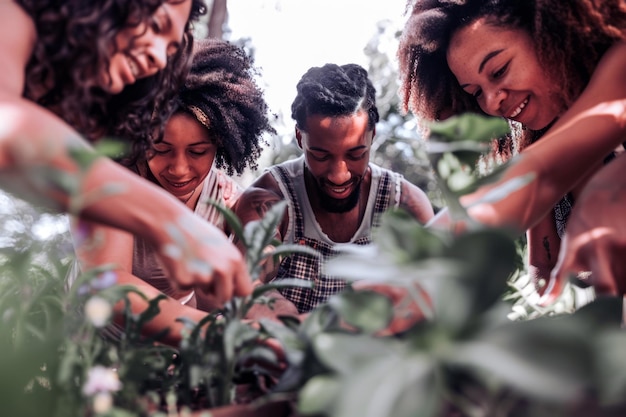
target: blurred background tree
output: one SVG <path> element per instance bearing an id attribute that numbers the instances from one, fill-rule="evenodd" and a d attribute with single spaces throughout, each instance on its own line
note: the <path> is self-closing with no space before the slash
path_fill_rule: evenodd
<path id="1" fill-rule="evenodd" d="M 422 188 L 428 195 L 437 209 L 443 205 L 441 197 L 437 189 L 426 153 L 424 140 L 418 132 L 416 119 L 411 115 L 401 113 L 398 91 L 399 85 L 396 58 L 397 42 L 402 29 L 390 19 L 382 19 L 372 30 L 371 40 L 361 47 L 369 63 L 367 68 L 378 94 L 377 101 L 381 119 L 377 127 L 377 134 L 372 150 L 372 161 L 381 166 L 403 174 L 407 180 Z M 264 154 L 259 164 L 259 169 L 296 157 L 301 153 L 296 144 L 293 124 L 288 109 L 277 109 L 275 127 L 278 133 L 275 137 L 270 138 L 271 146 Z M 253 39 L 247 37 L 236 39 L 231 38 L 227 0 L 214 0 L 209 6 L 209 12 L 204 18 L 204 23 L 197 26 L 196 37 L 219 37 L 230 41 L 244 48 L 254 60 L 256 50 Z M 253 180 L 259 173 L 253 172 L 244 176 L 241 181 L 247 183 Z M 276 1 L 275 8 L 280 8 L 281 1 Z M 267 30 L 279 30 L 269 26 Z"/>

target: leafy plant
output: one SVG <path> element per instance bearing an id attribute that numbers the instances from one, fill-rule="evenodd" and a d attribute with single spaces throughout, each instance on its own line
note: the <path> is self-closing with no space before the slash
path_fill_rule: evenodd
<path id="1" fill-rule="evenodd" d="M 388 212 L 374 238 L 374 245 L 366 248 L 354 247 L 326 264 L 327 272 L 354 282 L 364 281 L 405 288 L 407 302 L 419 306 L 427 319 L 416 321 L 407 331 L 382 338 L 380 333 L 392 316 L 381 312 L 379 305 L 367 300 L 372 294 L 358 291 L 337 295 L 313 312 L 301 326 L 283 328 L 274 334 L 282 340 L 293 362 L 281 381 L 286 389 L 299 389 L 299 414 L 321 416 L 495 416 L 608 415 L 612 407 L 623 407 L 625 402 L 617 397 L 626 391 L 621 365 L 611 366 L 616 357 L 622 300 L 601 298 L 571 314 L 538 317 L 528 321 L 512 321 L 507 318 L 512 306 L 503 300 L 509 278 L 517 272 L 519 254 L 515 236 L 506 230 L 487 228 L 474 224 L 462 235 L 426 229 L 402 212 Z M 489 140 L 497 129 L 488 121 L 476 116 L 463 116 L 431 129 L 440 142 L 432 148 L 441 185 L 460 219 L 468 218 L 456 196 L 486 180 L 467 167 L 475 163 L 481 150 L 480 142 Z M 505 198 L 510 191 L 533 179 L 529 177 L 509 182 L 488 198 Z M 358 325 L 358 317 L 372 317 L 376 315 L 387 318 L 375 326 Z M 451 175 L 468 175 L 461 188 L 452 188 Z M 387 304 L 388 312 L 398 314 L 398 307 Z M 607 388 L 606 380 L 615 382 L 613 393 Z M 473 139 L 459 144 L 457 140 L 465 137 Z"/>
<path id="2" fill-rule="evenodd" d="M 116 275 L 109 265 L 83 272 L 68 292 L 65 279 L 71 264 L 70 259 L 58 260 L 53 253 L 41 253 L 31 242 L 20 246 L 30 249 L 20 251 L 6 249 L 0 267 L 0 332 L 7 337 L 0 338 L 0 385 L 11 398 L 4 403 L 7 415 L 33 416 L 37 415 L 64 416 L 71 415 L 96 416 L 157 416 L 167 412 L 176 415 L 181 410 L 200 410 L 241 401 L 246 402 L 267 394 L 282 366 L 270 345 L 263 342 L 268 336 L 263 327 L 243 319 L 254 303 L 270 302 L 264 297 L 267 291 L 284 286 L 311 286 L 309 282 L 290 280 L 279 284 L 259 285 L 251 296 L 233 300 L 197 324 L 181 317 L 189 330 L 178 349 L 157 343 L 158 335 L 148 338 L 142 335 L 142 327 L 159 313 L 159 303 L 164 297 L 148 300 L 148 307 L 140 314 L 132 314 L 128 297 L 131 293 L 146 298 L 133 287 L 116 285 Z M 284 205 L 278 205 L 259 221 L 242 227 L 231 211 L 221 208 L 247 249 L 247 261 L 255 281 L 267 257 L 301 251 L 316 257 L 317 252 L 297 246 L 283 247 L 274 242 L 274 229 L 284 210 Z M 113 306 L 124 302 L 124 334 L 117 342 L 107 336 Z M 263 249 L 270 244 L 278 246 L 273 255 Z M 251 389 L 248 393 L 242 392 L 241 387 Z"/>
<path id="3" fill-rule="evenodd" d="M 238 400 L 236 387 L 242 383 L 249 389 L 256 390 L 256 397 L 266 393 L 280 373 L 282 367 L 274 349 L 263 341 L 270 337 L 263 327 L 245 320 L 246 315 L 255 303 L 271 304 L 271 300 L 265 297 L 266 293 L 275 289 L 292 286 L 311 287 L 311 281 L 293 279 L 267 284 L 257 285 L 251 295 L 243 298 L 235 298 L 226 304 L 224 308 L 213 312 L 199 323 L 187 322 L 189 333 L 180 345 L 180 365 L 179 369 L 181 384 L 177 390 L 187 404 L 191 402 L 191 394 L 199 391 L 203 392 L 202 407 L 206 408 L 234 403 Z M 248 223 L 244 228 L 232 211 L 213 202 L 224 215 L 234 233 L 245 248 L 246 261 L 253 281 L 257 281 L 262 270 L 262 264 L 270 257 L 300 252 L 315 256 L 319 256 L 317 252 L 310 248 L 297 245 L 286 245 L 276 241 L 274 235 L 276 228 L 284 213 L 286 203 L 282 202 L 273 206 L 262 219 Z M 265 249 L 269 246 L 275 247 L 271 252 Z"/>

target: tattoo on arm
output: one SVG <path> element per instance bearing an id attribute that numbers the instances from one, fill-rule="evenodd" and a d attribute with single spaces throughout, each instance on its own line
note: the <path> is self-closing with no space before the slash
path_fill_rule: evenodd
<path id="1" fill-rule="evenodd" d="M 547 258 L 549 260 L 551 260 L 551 254 L 549 240 L 547 236 L 544 236 L 543 239 L 543 246 L 546 252 Z"/>
<path id="2" fill-rule="evenodd" d="M 255 212 L 258 218 L 262 218 L 268 211 L 272 206 L 281 201 L 280 197 L 273 192 L 268 190 L 262 189 L 255 189 L 254 191 L 250 192 L 248 198 L 249 204 L 249 208 Z"/>
<path id="3" fill-rule="evenodd" d="M 262 218 L 272 206 L 280 200 L 278 198 L 274 198 L 268 199 L 269 198 L 259 199 L 252 200 L 252 207 L 255 211 L 259 218 Z"/>
<path id="4" fill-rule="evenodd" d="M 432 207 L 424 193 L 422 199 L 422 191 L 420 190 L 416 191 L 412 190 L 410 185 L 403 183 L 399 204 L 399 208 L 406 210 L 410 214 L 418 221 L 424 225 L 434 214 Z"/>

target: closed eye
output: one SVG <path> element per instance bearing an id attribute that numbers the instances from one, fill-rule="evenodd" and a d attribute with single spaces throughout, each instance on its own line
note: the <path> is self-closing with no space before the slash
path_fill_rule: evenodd
<path id="1" fill-rule="evenodd" d="M 324 161 L 328 159 L 330 157 L 327 155 L 320 155 L 310 154 L 311 158 L 317 161 Z"/>
<path id="2" fill-rule="evenodd" d="M 496 71 L 492 74 L 492 78 L 496 79 L 502 77 L 506 72 L 508 68 L 510 61 L 509 61 L 502 67 Z"/>
<path id="3" fill-rule="evenodd" d="M 367 154 L 367 152 L 363 152 L 359 154 L 351 154 L 347 157 L 350 159 L 356 161 L 363 159 Z"/>
<path id="4" fill-rule="evenodd" d="M 171 151 L 169 150 L 171 149 L 160 149 L 154 148 L 153 151 L 155 154 L 162 155 L 166 154 Z"/>
<path id="5" fill-rule="evenodd" d="M 157 18 L 153 18 L 150 24 L 150 26 L 152 30 L 155 34 L 157 34 L 161 33 L 162 29 L 161 25 Z"/>

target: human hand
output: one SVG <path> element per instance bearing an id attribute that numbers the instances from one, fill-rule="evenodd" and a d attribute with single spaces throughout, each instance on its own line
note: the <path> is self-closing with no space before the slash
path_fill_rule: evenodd
<path id="1" fill-rule="evenodd" d="M 430 297 L 421 286 L 417 285 L 413 286 L 418 295 L 425 303 L 425 307 L 432 311 L 424 311 L 421 305 L 415 299 L 414 294 L 406 287 L 394 285 L 375 283 L 364 281 L 356 281 L 352 287 L 357 291 L 374 291 L 385 296 L 390 299 L 393 306 L 393 315 L 392 319 L 386 328 L 377 333 L 378 336 L 386 336 L 401 333 L 410 329 L 413 325 L 426 319 L 432 314 L 433 305 Z"/>
<path id="2" fill-rule="evenodd" d="M 215 304 L 220 306 L 234 296 L 245 296 L 250 294 L 252 290 L 251 280 L 241 252 L 232 244 L 221 230 L 189 212 L 189 214 L 181 216 L 177 221 L 165 224 L 160 239 L 161 244 L 158 248 L 161 262 L 176 284 L 182 289 L 195 288 L 213 300 Z"/>
<path id="3" fill-rule="evenodd" d="M 268 319 L 276 321 L 280 321 L 279 316 L 288 316 L 299 317 L 299 313 L 295 305 L 286 299 L 277 290 L 273 290 L 266 293 L 265 296 L 272 302 L 264 303 L 255 303 L 248 311 L 245 318 L 252 321 L 258 321 L 262 319 Z"/>
<path id="4" fill-rule="evenodd" d="M 232 208 L 244 190 L 234 182 L 221 171 L 217 171 L 217 178 L 218 184 L 222 191 L 222 198 L 225 204 L 228 208 Z"/>
<path id="5" fill-rule="evenodd" d="M 599 170 L 588 182 L 579 196 L 568 220 L 566 231 L 562 241 L 557 264 L 551 274 L 549 285 L 540 301 L 542 305 L 550 304 L 558 297 L 569 278 L 583 272 L 590 272 L 584 280 L 593 286 L 597 295 L 626 295 L 626 269 L 621 259 L 626 250 L 626 220 L 622 214 L 626 205 L 626 177 L 622 174 L 626 164 L 626 155 L 620 155 Z"/>

